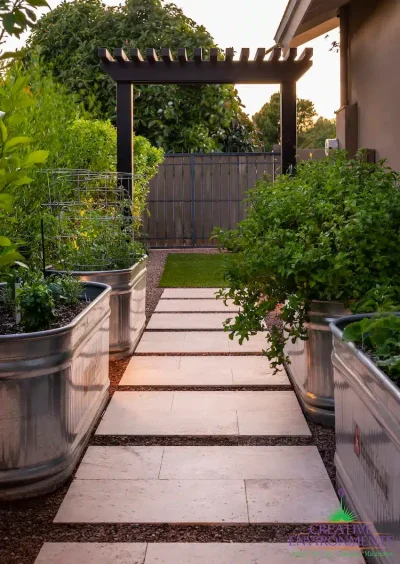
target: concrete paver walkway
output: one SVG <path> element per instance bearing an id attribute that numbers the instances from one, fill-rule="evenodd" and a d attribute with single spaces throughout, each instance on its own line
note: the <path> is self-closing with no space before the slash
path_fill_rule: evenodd
<path id="1" fill-rule="evenodd" d="M 284 370 L 274 375 L 266 358 L 258 356 L 174 356 L 133 356 L 130 361 L 123 377 L 120 382 L 120 386 L 195 386 L 199 387 L 232 386 L 256 386 L 281 385 L 290 386 L 289 380 Z"/>
<path id="2" fill-rule="evenodd" d="M 179 446 L 180 437 L 205 437 L 210 440 L 232 436 L 309 437 L 311 433 L 285 373 L 274 375 L 267 360 L 260 355 L 266 339 L 258 334 L 241 346 L 223 331 L 222 321 L 238 309 L 231 304 L 227 307 L 214 299 L 215 289 L 170 289 L 165 291 L 119 386 L 149 386 L 159 390 L 115 392 L 96 432 L 97 438 L 115 435 L 130 437 L 146 436 L 154 440 L 163 436 L 176 437 L 177 446 L 89 446 L 54 520 L 58 524 L 108 524 L 228 525 L 245 526 L 261 524 L 321 523 L 340 505 L 317 448 L 313 446 L 215 446 Z M 288 543 L 76 543 L 45 543 L 35 564 L 291 564 L 298 561 L 296 552 L 305 548 L 292 546 Z M 307 552 L 300 559 L 305 564 L 326 564 L 326 558 L 319 553 Z M 231 390 L 222 388 L 285 385 L 288 390 Z M 328 562 L 343 564 L 348 561 L 337 552 Z M 354 564 L 364 562 L 357 553 L 351 559 Z M 208 388 L 203 390 L 181 390 L 182 386 Z"/>
<path id="3" fill-rule="evenodd" d="M 249 340 L 240 345 L 237 340 L 231 341 L 228 334 L 224 332 L 196 331 L 168 332 L 146 331 L 143 335 L 141 340 L 136 350 L 136 354 L 158 354 L 162 353 L 179 354 L 211 354 L 215 353 L 236 354 L 242 355 L 249 353 L 261 355 L 262 351 L 265 346 L 265 336 L 262 334 L 251 336 Z"/>
<path id="4" fill-rule="evenodd" d="M 301 548 L 284 543 L 234 543 L 230 544 L 204 543 L 197 544 L 189 543 L 164 543 L 160 544 L 130 543 L 45 543 L 35 564 L 186 564 L 293 564 L 297 562 L 304 564 L 348 564 L 350 560 L 352 564 L 362 564 L 363 559 L 352 556 L 351 558 L 338 556 L 332 559 L 321 555 L 307 554 L 298 559 L 296 553 L 301 552 Z"/>

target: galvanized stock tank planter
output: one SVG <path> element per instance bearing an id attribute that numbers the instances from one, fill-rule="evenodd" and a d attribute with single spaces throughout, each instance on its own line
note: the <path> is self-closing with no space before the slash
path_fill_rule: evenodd
<path id="1" fill-rule="evenodd" d="M 127 269 L 102 271 L 73 271 L 69 273 L 86 282 L 98 282 L 111 286 L 110 305 L 111 309 L 110 324 L 110 359 L 115 360 L 131 355 L 138 343 L 145 326 L 146 318 L 145 310 L 146 296 L 147 257 L 143 257 L 138 263 Z M 57 271 L 48 269 L 48 274 Z"/>
<path id="2" fill-rule="evenodd" d="M 352 343 L 342 341 L 343 329 L 350 323 L 372 315 L 356 315 L 337 320 L 330 325 L 333 335 L 333 345 L 334 387 L 336 418 L 336 451 L 335 460 L 338 484 L 343 489 L 347 503 L 361 521 L 370 523 L 369 528 L 381 535 L 394 537 L 393 543 L 385 543 L 385 550 L 393 553 L 392 556 L 382 555 L 373 560 L 380 563 L 397 564 L 400 560 L 400 389 L 374 363 L 371 359 Z"/>
<path id="3" fill-rule="evenodd" d="M 330 320 L 344 316 L 348 312 L 342 303 L 327 301 L 312 301 L 309 313 L 309 320 L 307 324 L 308 340 L 304 341 L 299 339 L 294 345 L 290 340 L 285 347 L 285 353 L 291 361 L 286 367 L 295 388 L 300 401 L 304 410 L 313 421 L 326 425 L 334 426 L 334 403 L 333 370 L 331 359 L 332 351 L 332 339 L 329 327 Z"/>
<path id="4" fill-rule="evenodd" d="M 56 488 L 70 476 L 108 399 L 109 377 L 108 364 L 110 301 L 110 288 L 102 284 L 86 283 L 84 292 L 92 301 L 71 323 L 63 327 L 40 332 L 0 336 L 0 500 L 14 499 L 43 494 Z"/>

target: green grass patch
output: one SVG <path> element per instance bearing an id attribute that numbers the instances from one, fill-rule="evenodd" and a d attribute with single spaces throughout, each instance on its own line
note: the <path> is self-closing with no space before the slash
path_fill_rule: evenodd
<path id="1" fill-rule="evenodd" d="M 225 286 L 223 275 L 224 266 L 225 262 L 234 260 L 235 255 L 227 254 L 169 254 L 166 263 L 160 282 L 159 286 L 163 288 L 169 287 L 173 288 L 190 287 L 206 287 L 217 288 Z"/>

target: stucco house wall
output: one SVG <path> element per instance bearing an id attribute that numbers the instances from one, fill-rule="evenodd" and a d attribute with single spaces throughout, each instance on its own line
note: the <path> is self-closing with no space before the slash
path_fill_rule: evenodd
<path id="1" fill-rule="evenodd" d="M 352 0 L 349 9 L 349 104 L 358 104 L 358 146 L 376 150 L 376 159 L 387 158 L 388 165 L 400 171 L 400 4 L 400 0 Z"/>

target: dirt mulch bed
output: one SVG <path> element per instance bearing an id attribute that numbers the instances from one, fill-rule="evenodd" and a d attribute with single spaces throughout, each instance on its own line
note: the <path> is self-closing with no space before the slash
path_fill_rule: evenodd
<path id="1" fill-rule="evenodd" d="M 55 329 L 63 327 L 72 322 L 74 318 L 88 306 L 88 302 L 84 301 L 80 301 L 76 304 L 70 306 L 57 304 L 55 311 L 55 317 L 47 329 Z M 5 307 L 0 304 L 0 336 L 3 335 L 20 334 L 26 332 L 22 326 L 15 323 L 15 316 L 14 312 Z"/>
<path id="2" fill-rule="evenodd" d="M 224 435 L 218 436 L 156 436 L 110 435 L 100 435 L 92 438 L 91 445 L 100 446 L 203 446 L 308 446 L 313 444 L 313 439 L 305 437 L 260 436 L 228 436 Z"/>
<path id="3" fill-rule="evenodd" d="M 107 525 L 97 524 L 61 525 L 52 523 L 62 501 L 72 480 L 71 478 L 65 485 L 55 492 L 35 499 L 0 504 L 0 564 L 33 564 L 44 541 L 63 542 L 236 542 L 287 542 L 290 536 L 309 532 L 309 525 L 262 525 L 190 526 L 168 525 L 141 525 L 125 524 Z M 335 470 L 333 462 L 335 443 L 334 429 L 320 427 L 309 421 L 312 438 L 280 437 L 118 437 L 93 436 L 90 445 L 97 445 L 243 445 L 317 445 L 331 480 L 335 485 Z M 173 251 L 152 251 L 148 265 L 146 314 L 148 320 L 155 308 L 163 290 L 157 287 L 168 253 L 196 252 L 215 253 L 213 249 L 198 249 L 182 250 Z M 126 359 L 110 363 L 110 396 L 114 393 L 129 361 Z"/>
<path id="4" fill-rule="evenodd" d="M 137 392 L 146 391 L 191 391 L 195 392 L 212 391 L 291 391 L 293 388 L 289 385 L 276 385 L 254 386 L 177 386 L 137 386 L 128 385 L 124 386 L 118 386 L 118 391 L 133 391 Z"/>

